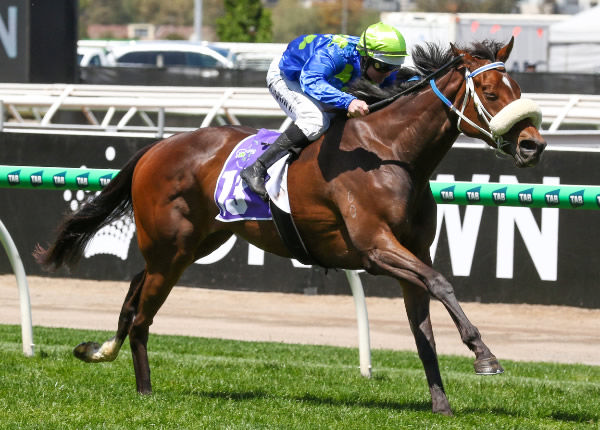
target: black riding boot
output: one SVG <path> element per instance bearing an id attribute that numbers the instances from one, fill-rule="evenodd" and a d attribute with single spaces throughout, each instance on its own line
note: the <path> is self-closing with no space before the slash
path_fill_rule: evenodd
<path id="1" fill-rule="evenodd" d="M 290 150 L 301 150 L 310 143 L 308 139 L 300 129 L 293 123 L 281 134 L 253 164 L 243 169 L 240 174 L 242 178 L 250 188 L 266 202 L 268 199 L 268 194 L 265 187 L 265 176 L 268 168 L 270 167 Z"/>

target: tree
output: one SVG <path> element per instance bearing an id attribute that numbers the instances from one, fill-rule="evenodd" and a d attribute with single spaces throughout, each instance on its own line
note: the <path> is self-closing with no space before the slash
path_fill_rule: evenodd
<path id="1" fill-rule="evenodd" d="M 171 0 L 167 1 L 161 0 L 130 0 L 132 3 L 138 19 L 142 22 L 151 23 L 157 25 L 165 25 L 188 26 L 193 25 L 194 13 L 194 0 Z"/>
<path id="2" fill-rule="evenodd" d="M 79 23 L 80 37 L 86 37 L 86 29 L 89 24 L 119 24 L 140 23 L 184 25 L 192 25 L 194 17 L 194 0 L 170 0 L 166 2 L 162 0 L 79 0 Z M 203 25 L 213 25 L 216 19 L 224 15 L 223 0 L 203 0 Z"/>
<path id="3" fill-rule="evenodd" d="M 327 2 L 314 3 L 312 8 L 304 8 L 298 0 L 279 0 L 278 4 L 273 8 L 273 41 L 282 43 L 286 43 L 298 36 L 303 34 L 322 33 L 340 34 L 342 30 L 342 0 Z M 368 25 L 379 21 L 379 15 L 378 11 L 365 10 L 362 6 L 362 0 L 346 0 L 347 8 L 347 20 L 346 33 L 353 35 L 360 35 Z"/>
<path id="4" fill-rule="evenodd" d="M 270 10 L 263 8 L 262 4 L 260 0 L 225 0 L 225 15 L 216 20 L 217 28 L 217 35 L 221 41 L 242 42 L 271 42 L 272 38 L 272 27 L 271 14 Z"/>
<path id="5" fill-rule="evenodd" d="M 352 35 L 360 35 L 364 30 L 368 26 L 379 21 L 379 12 L 367 10 L 363 9 L 363 0 L 345 0 L 347 7 L 347 20 L 346 33 Z M 336 0 L 332 2 L 323 2 L 316 7 L 317 11 L 319 27 L 319 33 L 328 33 L 337 34 L 342 32 L 342 10 L 343 0 Z"/>
<path id="6" fill-rule="evenodd" d="M 273 25 L 273 41 L 280 43 L 287 43 L 299 35 L 305 34 L 318 33 L 319 31 L 317 12 L 316 8 L 307 8 L 302 6 L 298 0 L 279 0 L 276 6 L 272 9 Z"/>
<path id="7" fill-rule="evenodd" d="M 131 17 L 127 5 L 128 1 L 116 0 L 104 0 L 100 1 L 86 0 L 80 0 L 79 7 L 79 11 L 80 17 L 89 22 L 95 24 L 122 24 L 130 22 Z"/>
<path id="8" fill-rule="evenodd" d="M 125 24 L 131 22 L 132 18 L 129 6 L 130 1 L 114 0 L 79 0 L 79 20 L 78 25 L 80 38 L 87 37 L 87 28 L 89 24 Z"/>

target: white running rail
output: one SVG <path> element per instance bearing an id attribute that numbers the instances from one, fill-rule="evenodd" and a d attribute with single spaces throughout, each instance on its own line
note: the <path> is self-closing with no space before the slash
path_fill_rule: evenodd
<path id="1" fill-rule="evenodd" d="M 24 355 L 30 357 L 34 356 L 34 350 L 31 307 L 30 300 L 29 290 L 24 267 L 16 246 L 4 224 L 0 221 L 0 241 L 4 247 L 16 277 L 20 300 L 21 326 L 23 350 Z"/>
<path id="2" fill-rule="evenodd" d="M 153 87 L 131 86 L 43 84 L 0 84 L 0 131 L 24 129 L 34 129 L 109 132 L 139 132 L 153 135 L 158 137 L 203 126 L 230 124 L 239 125 L 241 117 L 271 117 L 284 122 L 285 115 L 266 88 L 194 87 Z M 170 117 L 182 115 L 198 117 L 197 126 L 185 128 L 168 125 Z M 60 111 L 81 112 L 87 124 L 78 124 L 70 117 L 56 115 Z M 136 116 L 140 118 L 143 125 L 130 125 Z"/>
<path id="3" fill-rule="evenodd" d="M 99 132 L 104 133 L 137 133 L 159 137 L 208 125 L 243 124 L 244 118 L 271 118 L 282 122 L 286 119 L 284 113 L 266 88 L 143 86 L 47 84 L 20 84 L 0 83 L 0 131 L 15 131 L 27 129 Z M 569 125 L 571 129 L 581 125 L 583 129 L 600 128 L 600 95 L 525 93 L 523 97 L 532 98 L 540 105 L 543 116 L 543 130 L 556 131 L 563 125 Z M 184 127 L 172 125 L 172 119 L 180 116 L 197 117 L 196 127 Z M 80 112 L 86 121 L 75 121 L 72 115 L 58 115 L 59 112 Z M 134 118 L 138 118 L 137 125 L 133 125 Z"/>

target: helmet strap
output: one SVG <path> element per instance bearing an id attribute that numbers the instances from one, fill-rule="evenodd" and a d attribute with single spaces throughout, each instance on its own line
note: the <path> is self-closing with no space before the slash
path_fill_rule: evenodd
<path id="1" fill-rule="evenodd" d="M 366 77 L 368 78 L 367 73 L 367 69 L 372 65 L 373 61 L 368 55 L 363 55 L 365 56 L 361 56 L 360 64 L 361 76 Z"/>

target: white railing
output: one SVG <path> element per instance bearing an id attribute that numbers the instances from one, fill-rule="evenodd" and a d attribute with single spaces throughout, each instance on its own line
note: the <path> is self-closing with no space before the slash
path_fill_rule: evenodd
<path id="1" fill-rule="evenodd" d="M 34 350 L 31 307 L 29 289 L 25 270 L 16 246 L 10 234 L 0 219 L 0 240 L 7 254 L 10 263 L 16 278 L 19 294 L 21 321 L 22 342 L 23 352 L 26 356 L 31 357 L 34 355 Z"/>
<path id="2" fill-rule="evenodd" d="M 546 130 L 551 131 L 557 131 L 562 124 L 575 125 L 587 125 L 600 126 L 600 95 L 559 94 L 533 93 L 522 95 L 534 99 L 541 106 L 544 125 L 549 124 Z"/>
<path id="3" fill-rule="evenodd" d="M 0 84 L 0 131 L 25 129 L 91 131 L 117 133 L 133 132 L 160 137 L 174 133 L 211 125 L 242 124 L 244 118 L 268 117 L 283 121 L 286 117 L 266 88 L 188 87 L 49 84 Z M 600 128 L 600 95 L 583 95 L 528 93 L 522 96 L 534 99 L 540 105 L 543 116 L 543 130 L 556 131 L 562 125 L 578 126 Z M 198 123 L 192 127 L 172 126 L 172 119 L 183 116 L 197 116 Z M 57 115 L 60 111 L 81 112 L 86 122 L 72 120 L 73 116 Z M 133 118 L 139 118 L 138 125 L 134 125 Z"/>
<path id="4" fill-rule="evenodd" d="M 0 130 L 29 129 L 46 129 L 79 130 L 109 132 L 135 132 L 148 133 L 158 136 L 210 125 L 241 124 L 240 117 L 272 117 L 284 121 L 285 115 L 266 88 L 184 87 L 148 87 L 138 86 L 37 84 L 0 84 Z M 167 122 L 170 117 L 183 115 L 199 117 L 197 127 L 171 127 Z M 76 123 L 56 114 L 60 111 L 82 112 L 87 124 Z M 130 125 L 136 116 L 141 119 L 142 125 Z"/>

